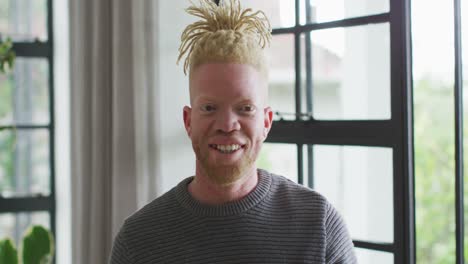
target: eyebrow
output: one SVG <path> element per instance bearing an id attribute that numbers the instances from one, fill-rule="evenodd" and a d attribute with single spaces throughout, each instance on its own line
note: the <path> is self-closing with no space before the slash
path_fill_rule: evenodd
<path id="1" fill-rule="evenodd" d="M 253 100 L 249 99 L 244 99 L 242 100 L 235 104 L 255 104 Z"/>
<path id="2" fill-rule="evenodd" d="M 196 102 L 197 101 L 201 103 L 218 102 L 217 97 L 209 96 L 203 96 L 203 95 L 196 98 Z M 240 98 L 237 100 L 236 98 L 236 102 L 233 104 L 242 104 L 247 103 L 254 104 L 255 101 L 254 100 L 250 98 L 246 98 L 244 97 L 245 98 Z"/>

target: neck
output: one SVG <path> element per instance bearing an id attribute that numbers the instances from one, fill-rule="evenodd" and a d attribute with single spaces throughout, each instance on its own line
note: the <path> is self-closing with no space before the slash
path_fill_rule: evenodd
<path id="1" fill-rule="evenodd" d="M 256 187 L 258 180 L 257 169 L 254 167 L 247 171 L 240 179 L 233 183 L 228 185 L 220 185 L 212 182 L 197 166 L 195 177 L 189 185 L 188 188 L 189 193 L 197 200 L 202 203 L 212 205 L 218 205 L 239 200 L 247 195 Z"/>

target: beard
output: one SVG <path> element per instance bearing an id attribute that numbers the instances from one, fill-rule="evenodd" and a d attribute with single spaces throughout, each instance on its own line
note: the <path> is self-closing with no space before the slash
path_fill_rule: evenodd
<path id="1" fill-rule="evenodd" d="M 252 149 L 250 144 L 245 146 L 244 152 L 242 156 L 239 160 L 232 164 L 222 164 L 222 163 L 210 160 L 210 150 L 208 146 L 202 150 L 199 145 L 194 145 L 193 147 L 196 157 L 200 164 L 203 171 L 211 182 L 221 186 L 227 186 L 231 185 L 244 177 L 247 173 L 252 167 L 256 160 L 258 154 L 258 150 Z M 203 144 L 202 146 L 207 146 L 207 144 Z"/>

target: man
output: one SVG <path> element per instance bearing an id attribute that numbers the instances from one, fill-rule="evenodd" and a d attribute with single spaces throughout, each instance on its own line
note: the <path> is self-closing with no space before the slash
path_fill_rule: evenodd
<path id="1" fill-rule="evenodd" d="M 271 29 L 264 13 L 241 9 L 239 0 L 224 0 L 218 6 L 209 0 L 200 0 L 200 5 L 188 7 L 187 12 L 203 19 L 190 25 L 183 32 L 179 60 L 186 55 L 184 72 L 189 71 L 190 105 L 183 108 L 184 125 L 196 155 L 196 176 L 187 178 L 170 191 L 155 200 L 127 219 L 115 240 L 110 263 L 330 263 L 356 263 L 353 246 L 343 222 L 333 207 L 318 193 L 256 167 L 255 161 L 272 125 L 272 110 L 267 104 L 268 89 L 267 84 L 268 73 L 263 50 L 270 40 Z"/>

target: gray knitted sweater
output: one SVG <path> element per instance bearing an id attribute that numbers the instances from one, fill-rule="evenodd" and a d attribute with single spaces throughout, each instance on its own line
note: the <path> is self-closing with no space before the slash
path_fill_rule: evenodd
<path id="1" fill-rule="evenodd" d="M 255 189 L 244 198 L 238 201 L 218 206 L 209 206 L 199 203 L 189 194 L 187 186 L 192 178 L 187 178 L 167 193 L 150 203 L 127 219 L 114 241 L 110 263 L 115 264 L 178 263 L 347 263 L 356 263 L 352 242 L 341 218 L 333 207 L 318 193 L 297 184 L 281 176 L 271 174 L 263 170 L 259 170 L 259 182 Z"/>

